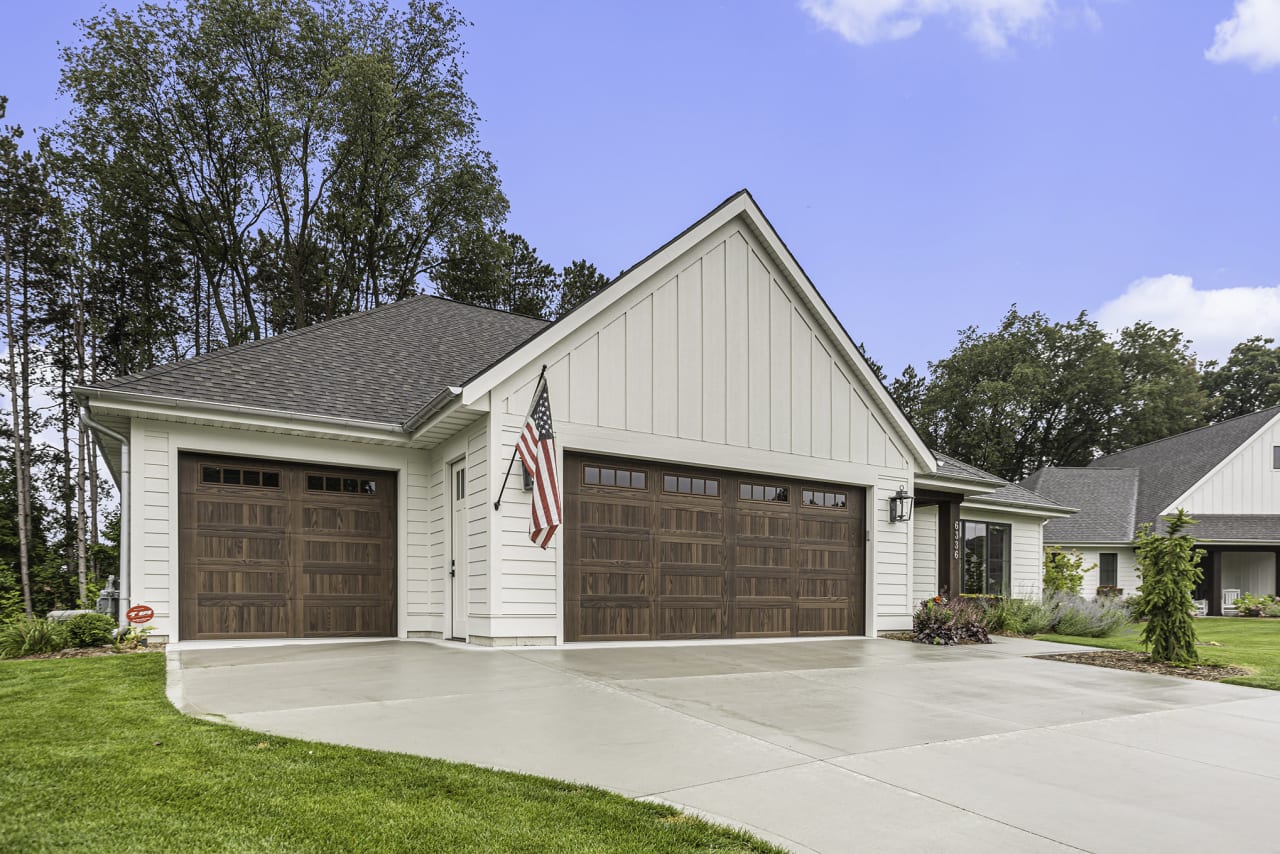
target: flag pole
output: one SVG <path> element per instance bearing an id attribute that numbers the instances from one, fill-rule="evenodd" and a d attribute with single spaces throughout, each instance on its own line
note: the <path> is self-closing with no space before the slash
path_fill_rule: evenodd
<path id="1" fill-rule="evenodd" d="M 495 511 L 500 509 L 502 498 L 518 452 L 518 440 L 515 446 L 501 487 L 498 492 L 498 497 L 494 504 Z M 547 365 L 543 364 L 531 398 L 526 417 L 521 424 L 521 431 L 531 414 L 540 389 L 545 379 Z"/>

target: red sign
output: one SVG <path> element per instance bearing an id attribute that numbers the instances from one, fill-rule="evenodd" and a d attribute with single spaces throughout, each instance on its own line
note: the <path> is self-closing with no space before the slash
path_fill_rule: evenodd
<path id="1" fill-rule="evenodd" d="M 153 608 L 145 605 L 134 605 L 127 610 L 126 617 L 130 623 L 139 624 L 149 622 L 155 615 Z"/>

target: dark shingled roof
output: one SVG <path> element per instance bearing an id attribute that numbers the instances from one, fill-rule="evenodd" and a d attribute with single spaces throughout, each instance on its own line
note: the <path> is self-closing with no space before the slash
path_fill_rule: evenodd
<path id="1" fill-rule="evenodd" d="M 368 311 L 247 344 L 214 351 L 187 360 L 96 384 L 99 389 L 243 406 L 310 415 L 401 425 L 447 387 L 459 386 L 547 326 L 546 321 L 421 294 Z"/>
<path id="2" fill-rule="evenodd" d="M 1139 474 L 1136 469 L 1050 468 L 1035 472 L 1023 481 L 1023 485 L 1063 503 L 1079 509 L 1077 514 L 1069 518 L 1049 520 L 1045 527 L 1045 539 L 1051 542 L 1126 543 L 1133 539 L 1135 524 L 1135 508 L 1138 492 Z"/>
<path id="3" fill-rule="evenodd" d="M 1132 468 L 1141 471 L 1135 512 L 1135 522 L 1139 525 L 1157 520 L 1158 515 L 1277 415 L 1280 410 L 1277 406 L 1153 442 L 1099 458 L 1088 465 L 1090 469 Z"/>
<path id="4" fill-rule="evenodd" d="M 1063 510 L 1071 509 L 1026 487 L 1006 481 L 996 475 L 935 451 L 934 455 L 938 463 L 938 476 L 980 482 L 993 486 L 1000 486 L 994 492 L 971 496 L 973 501 L 1020 506 L 1044 507 L 1048 509 Z"/>
<path id="5" fill-rule="evenodd" d="M 1280 413 L 1277 406 L 1102 457 L 1083 468 L 1046 468 L 1025 479 L 1024 484 L 1055 499 L 1082 508 L 1082 513 L 1070 519 L 1049 521 L 1045 529 L 1045 541 L 1068 543 L 1128 543 L 1142 524 L 1159 524 L 1159 515 Z M 1209 540 L 1280 540 L 1280 516 L 1248 515 L 1205 515 L 1192 532 L 1197 538 Z"/>
<path id="6" fill-rule="evenodd" d="M 946 455 L 935 451 L 934 455 L 938 465 L 938 476 L 943 477 L 980 481 L 990 483 L 1005 483 L 1007 482 L 995 475 Z"/>

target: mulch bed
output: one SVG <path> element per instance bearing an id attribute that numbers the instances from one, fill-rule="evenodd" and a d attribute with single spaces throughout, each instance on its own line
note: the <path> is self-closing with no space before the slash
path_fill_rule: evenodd
<path id="1" fill-rule="evenodd" d="M 1203 664 L 1187 667 L 1182 667 L 1152 662 L 1146 653 L 1117 650 L 1106 650 L 1074 653 L 1037 655 L 1036 658 L 1064 661 L 1138 672 L 1153 673 L 1203 681 L 1217 681 L 1229 677 L 1251 675 L 1251 671 L 1241 667 Z"/>
<path id="2" fill-rule="evenodd" d="M 127 648 L 118 650 L 111 646 L 76 648 L 71 648 L 52 653 L 44 653 L 18 657 L 10 660 L 37 660 L 96 657 L 125 654 L 155 652 L 163 650 L 163 645 L 149 647 Z"/>

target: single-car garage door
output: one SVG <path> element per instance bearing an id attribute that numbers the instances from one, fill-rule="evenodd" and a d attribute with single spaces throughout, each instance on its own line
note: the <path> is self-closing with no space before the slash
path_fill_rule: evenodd
<path id="1" fill-rule="evenodd" d="M 180 456 L 179 550 L 180 639 L 365 636 L 389 636 L 395 634 L 395 474 L 382 472 L 186 454 Z"/>
<path id="2" fill-rule="evenodd" d="M 865 490 L 846 486 L 569 454 L 565 456 L 565 640 L 580 641 L 838 635 L 864 633 L 865 545 Z"/>

